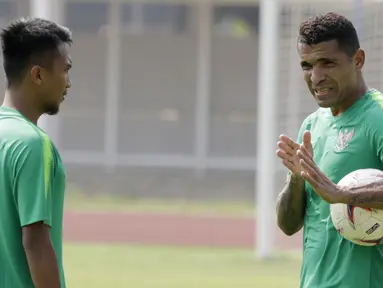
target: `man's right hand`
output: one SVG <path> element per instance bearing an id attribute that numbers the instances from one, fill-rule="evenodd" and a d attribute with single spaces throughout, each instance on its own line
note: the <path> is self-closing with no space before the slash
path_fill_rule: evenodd
<path id="1" fill-rule="evenodd" d="M 276 208 L 277 212 L 277 222 L 280 229 L 287 235 L 291 236 L 300 230 L 304 224 L 304 220 L 306 204 L 305 181 L 301 174 L 302 168 L 300 164 L 300 159 L 297 154 L 297 150 L 299 150 L 301 146 L 286 135 L 281 135 L 278 144 L 277 156 L 281 159 L 283 164 L 291 171 L 291 176 L 286 182 L 286 184 L 282 191 L 278 195 Z M 312 154 L 312 148 L 311 143 L 310 134 L 307 130 L 303 136 L 303 146 Z"/>
<path id="2" fill-rule="evenodd" d="M 285 135 L 281 135 L 280 140 L 277 144 L 278 148 L 279 148 L 276 152 L 277 156 L 281 159 L 283 164 L 290 170 L 293 176 L 297 177 L 301 177 L 301 173 L 302 169 L 300 164 L 300 160 L 297 154 L 297 150 L 299 150 L 300 145 L 293 140 L 289 137 Z M 312 156 L 313 154 L 310 132 L 306 131 L 303 136 L 303 144 Z"/>

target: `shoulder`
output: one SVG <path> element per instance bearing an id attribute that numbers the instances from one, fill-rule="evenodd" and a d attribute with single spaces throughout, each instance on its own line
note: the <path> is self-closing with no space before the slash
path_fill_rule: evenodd
<path id="1" fill-rule="evenodd" d="M 378 131 L 382 131 L 383 133 L 383 94 L 375 89 L 375 92 L 371 93 L 371 95 L 367 102 L 366 101 L 364 112 L 364 119 L 363 123 L 367 131 L 369 130 Z"/>
<path id="2" fill-rule="evenodd" d="M 2 142 L 11 142 L 15 140 L 19 140 L 20 142 L 27 143 L 33 143 L 37 141 L 41 141 L 41 136 L 39 132 L 37 127 L 35 127 L 30 123 L 24 119 L 20 117 L 5 117 L 0 115 L 0 132 L 1 138 L 0 138 Z"/>
<path id="3" fill-rule="evenodd" d="M 4 155 L 9 155 L 8 160 L 18 161 L 20 157 L 30 157 L 33 153 L 35 159 L 41 155 L 48 153 L 50 153 L 51 145 L 49 137 L 36 126 L 20 117 L 0 117 L 0 144 L 1 142 L 0 150 Z"/>

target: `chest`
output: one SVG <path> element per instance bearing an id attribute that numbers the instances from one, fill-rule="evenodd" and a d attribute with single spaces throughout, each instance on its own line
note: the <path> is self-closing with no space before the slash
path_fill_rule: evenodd
<path id="1" fill-rule="evenodd" d="M 343 177 L 351 172 L 359 169 L 370 168 L 382 169 L 383 166 L 378 156 L 377 151 L 373 151 L 372 140 L 367 138 L 363 123 L 351 123 L 342 126 L 329 123 L 319 123 L 311 127 L 312 142 L 314 158 L 315 162 L 324 174 L 334 183 L 338 183 Z M 308 214 L 319 216 L 323 219 L 329 216 L 329 205 L 318 196 L 309 184 L 306 183 L 307 199 L 307 210 Z"/>
<path id="2" fill-rule="evenodd" d="M 373 151 L 372 139 L 367 138 L 363 124 L 358 125 L 354 123 L 342 126 L 334 124 L 325 125 L 321 124 L 313 127 L 311 132 L 314 157 L 315 162 L 322 171 L 335 183 L 339 182 L 344 176 L 353 171 L 365 168 L 381 168 L 382 164 L 378 156 L 377 151 Z"/>

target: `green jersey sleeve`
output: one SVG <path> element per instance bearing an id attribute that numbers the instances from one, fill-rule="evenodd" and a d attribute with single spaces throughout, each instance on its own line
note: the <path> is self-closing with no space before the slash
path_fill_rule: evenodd
<path id="1" fill-rule="evenodd" d="M 371 145 L 373 150 L 379 158 L 382 163 L 383 163 L 383 127 L 381 123 L 383 122 L 381 122 L 379 123 L 371 123 L 369 128 L 368 126 L 367 129 L 367 136 L 370 141 L 371 141 Z M 383 117 L 382 116 L 382 121 L 383 121 Z"/>
<path id="2" fill-rule="evenodd" d="M 370 146 L 374 152 L 381 162 L 383 162 L 383 96 L 380 92 L 376 91 L 374 92 L 371 97 L 374 107 L 370 109 L 366 117 L 367 118 L 363 127 L 366 137 L 367 141 L 369 141 Z"/>
<path id="3" fill-rule="evenodd" d="M 37 134 L 36 132 L 35 136 L 20 140 L 14 147 L 12 151 L 13 173 L 13 191 L 15 201 L 19 215 L 21 227 L 42 221 L 47 225 L 51 227 L 52 223 L 51 219 L 52 213 L 52 183 L 51 179 L 52 175 L 52 167 L 53 163 L 51 143 L 48 137 L 44 134 Z"/>

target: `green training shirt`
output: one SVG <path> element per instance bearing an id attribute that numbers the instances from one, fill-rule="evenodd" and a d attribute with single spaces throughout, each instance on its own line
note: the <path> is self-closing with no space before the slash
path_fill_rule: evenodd
<path id="1" fill-rule="evenodd" d="M 42 221 L 51 227 L 51 238 L 57 257 L 61 280 L 61 287 L 65 288 L 65 281 L 62 262 L 62 229 L 65 183 L 65 172 L 63 164 L 57 150 L 46 134 L 34 124 L 26 119 L 18 112 L 10 108 L 0 107 L 0 288 L 34 288 L 22 242 L 22 227 L 34 223 Z"/>
<path id="2" fill-rule="evenodd" d="M 383 246 L 365 247 L 356 245 L 344 239 L 336 230 L 332 223 L 330 215 L 330 205 L 320 198 L 314 191 L 306 181 L 305 187 L 307 195 L 307 202 L 305 215 L 303 239 L 303 260 L 300 288 L 383 288 L 383 275 L 382 271 L 383 259 Z M 333 182 L 338 183 L 344 176 L 353 171 L 365 168 L 374 168 L 383 170 L 383 95 L 376 90 L 372 89 L 340 116 L 333 116 L 330 109 L 320 108 L 303 122 L 299 133 L 298 140 L 301 144 L 304 131 L 309 130 L 312 136 L 313 153 L 315 162 L 319 167 Z"/>

